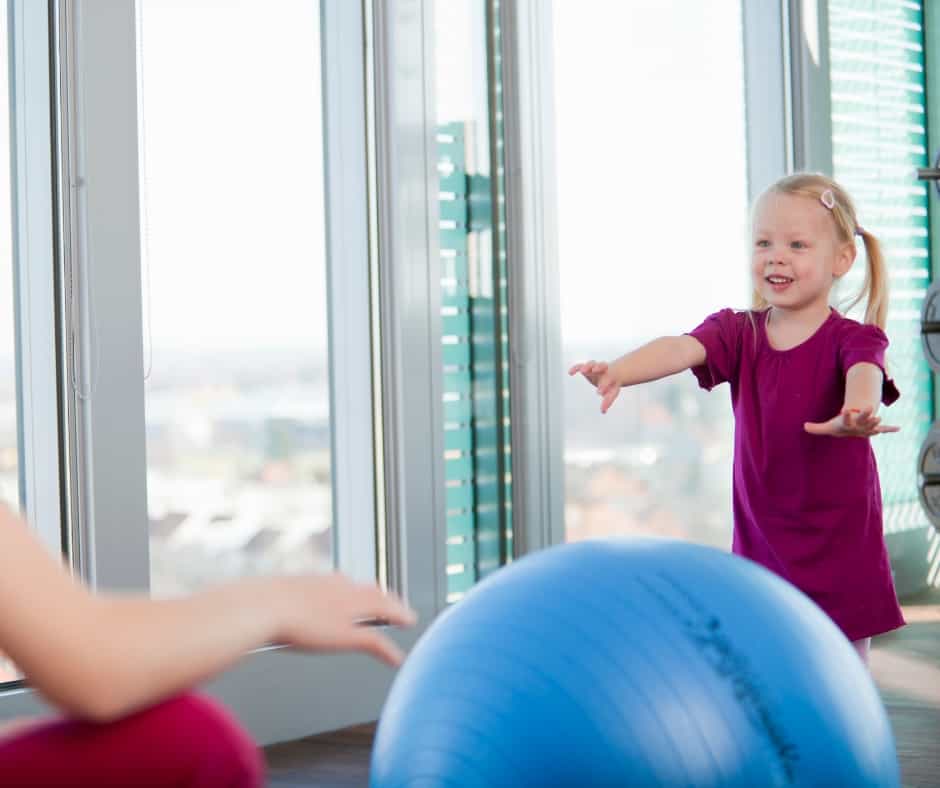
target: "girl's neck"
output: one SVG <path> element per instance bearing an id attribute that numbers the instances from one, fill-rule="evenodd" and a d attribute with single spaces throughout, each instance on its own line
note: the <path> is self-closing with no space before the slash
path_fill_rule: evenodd
<path id="1" fill-rule="evenodd" d="M 772 306 L 767 311 L 765 326 L 771 346 L 779 350 L 786 350 L 800 344 L 809 338 L 824 324 L 833 311 L 827 302 L 802 309 L 796 310 L 789 310 Z"/>

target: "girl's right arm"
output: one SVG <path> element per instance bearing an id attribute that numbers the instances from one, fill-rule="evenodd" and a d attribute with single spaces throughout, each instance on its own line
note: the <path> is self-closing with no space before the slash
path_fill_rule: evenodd
<path id="1" fill-rule="evenodd" d="M 274 642 L 314 651 L 354 650 L 369 653 L 393 665 L 401 659 L 397 647 L 376 629 L 361 625 L 366 620 L 381 620 L 396 625 L 414 624 L 414 614 L 397 599 L 370 585 L 359 585 L 340 575 L 259 578 L 232 583 L 182 599 L 164 600 L 92 594 L 74 580 L 35 538 L 21 518 L 0 505 L 0 650 L 12 659 L 34 687 L 51 702 L 76 716 L 102 721 L 116 718 L 201 682 L 222 671 L 252 649 Z"/>
<path id="2" fill-rule="evenodd" d="M 592 361 L 576 364 L 568 371 L 571 376 L 580 373 L 597 387 L 598 394 L 603 397 L 600 411 L 605 414 L 617 397 L 621 388 L 660 379 L 703 364 L 706 359 L 705 347 L 691 335 L 660 337 L 610 363 Z"/>

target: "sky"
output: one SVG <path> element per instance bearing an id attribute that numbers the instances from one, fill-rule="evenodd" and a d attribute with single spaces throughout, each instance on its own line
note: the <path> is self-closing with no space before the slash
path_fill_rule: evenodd
<path id="1" fill-rule="evenodd" d="M 747 204 L 741 4 L 735 0 L 553 0 L 554 13 L 559 252 L 563 343 L 567 346 L 627 342 L 690 330 L 711 312 L 726 306 L 748 305 Z"/>
<path id="2" fill-rule="evenodd" d="M 155 349 L 230 349 L 284 345 L 323 350 L 326 344 L 322 122 L 317 1 L 307 0 L 141 0 L 142 233 L 144 237 L 144 308 Z M 618 341 L 687 330 L 713 309 L 747 302 L 746 197 L 740 3 L 735 0 L 554 0 L 557 162 L 563 336 L 565 344 Z M 467 0 L 440 0 L 438 9 L 436 74 L 439 120 L 479 113 L 481 50 L 469 46 L 481 33 L 481 19 Z M 12 346 L 9 188 L 0 190 L 0 352 Z M 0 146 L 9 151 L 7 104 L 0 101 Z M 8 160 L 0 156 L 0 186 L 9 183 Z M 7 58 L 0 58 L 0 79 L 6 84 Z"/>
<path id="3" fill-rule="evenodd" d="M 141 0 L 139 61 L 142 143 L 142 233 L 150 288 L 143 294 L 155 348 L 232 349 L 273 346 L 309 347 L 323 353 L 327 342 L 322 122 L 318 2 L 314 0 Z"/>

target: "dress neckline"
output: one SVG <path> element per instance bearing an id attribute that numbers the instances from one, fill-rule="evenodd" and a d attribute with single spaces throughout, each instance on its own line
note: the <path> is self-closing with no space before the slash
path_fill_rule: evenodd
<path id="1" fill-rule="evenodd" d="M 762 337 L 765 345 L 772 353 L 779 354 L 787 354 L 798 350 L 805 347 L 815 340 L 832 321 L 837 317 L 838 313 L 834 308 L 830 307 L 830 311 L 828 316 L 813 333 L 801 342 L 789 348 L 783 349 L 779 349 L 773 346 L 770 340 L 767 328 L 769 313 L 769 308 L 762 312 L 760 321 Z"/>

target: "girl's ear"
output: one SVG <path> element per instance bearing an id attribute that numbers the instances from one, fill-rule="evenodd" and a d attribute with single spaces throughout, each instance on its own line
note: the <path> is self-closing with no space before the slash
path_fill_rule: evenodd
<path id="1" fill-rule="evenodd" d="M 852 266 L 856 258 L 857 250 L 854 241 L 840 245 L 833 268 L 833 277 L 838 278 L 846 274 Z"/>

